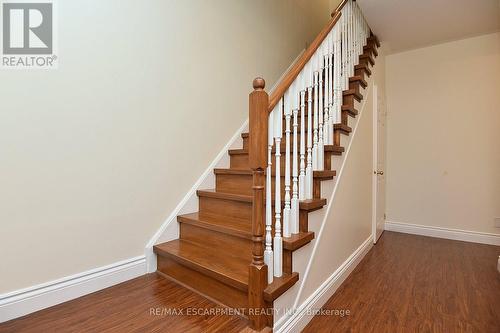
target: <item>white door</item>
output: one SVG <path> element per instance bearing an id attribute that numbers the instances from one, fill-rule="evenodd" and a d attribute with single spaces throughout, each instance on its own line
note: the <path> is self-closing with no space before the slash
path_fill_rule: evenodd
<path id="1" fill-rule="evenodd" d="M 373 90 L 373 176 L 373 209 L 372 226 L 373 242 L 376 243 L 384 230 L 385 216 L 385 154 L 386 132 L 386 110 L 383 97 L 379 92 L 377 85 L 374 85 Z"/>

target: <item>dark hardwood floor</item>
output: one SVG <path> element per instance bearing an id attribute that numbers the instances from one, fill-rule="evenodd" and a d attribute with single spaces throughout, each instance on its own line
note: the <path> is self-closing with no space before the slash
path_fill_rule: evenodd
<path id="1" fill-rule="evenodd" d="M 445 333 L 464 332 L 500 333 L 500 274 L 496 269 L 500 247 L 389 232 L 384 232 L 378 244 L 371 250 L 360 264 L 325 305 L 324 309 L 349 309 L 350 316 L 316 316 L 302 332 L 441 332 Z"/>
<path id="2" fill-rule="evenodd" d="M 500 274 L 496 269 L 497 259 L 500 254 L 500 247 L 395 233 L 385 232 L 377 244 L 325 305 L 325 309 L 347 309 L 351 313 L 347 316 L 316 316 L 303 332 L 441 332 L 445 333 L 464 332 L 500 332 Z M 208 308 L 215 310 L 218 306 L 202 297 L 155 274 L 150 274 L 92 294 L 0 325 L 0 332 L 200 332 L 239 332 L 246 327 L 246 321 L 238 316 L 220 315 L 188 315 L 189 309 Z M 164 314 L 165 309 L 176 309 L 184 312 L 178 316 Z"/>
<path id="3" fill-rule="evenodd" d="M 218 305 L 156 274 L 149 274 L 144 276 L 62 304 L 40 311 L 24 317 L 0 324 L 0 332 L 38 333 L 43 332 L 90 332 L 95 333 L 116 332 L 238 332 L 247 326 L 247 321 L 239 316 L 202 314 L 197 316 L 191 314 L 200 308 L 221 309 Z M 173 309 L 179 315 L 167 314 L 168 309 Z"/>

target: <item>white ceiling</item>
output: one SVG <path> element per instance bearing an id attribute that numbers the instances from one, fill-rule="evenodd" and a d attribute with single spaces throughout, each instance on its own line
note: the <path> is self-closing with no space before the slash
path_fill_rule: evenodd
<path id="1" fill-rule="evenodd" d="M 389 54 L 422 47 L 440 43 L 493 32 L 500 31 L 500 0 L 357 0 L 373 32 L 377 35 Z"/>

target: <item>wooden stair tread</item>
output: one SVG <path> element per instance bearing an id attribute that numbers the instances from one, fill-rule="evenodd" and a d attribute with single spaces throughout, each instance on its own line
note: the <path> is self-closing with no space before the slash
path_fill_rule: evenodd
<path id="1" fill-rule="evenodd" d="M 354 97 L 358 102 L 362 100 L 363 98 L 362 94 L 358 92 L 354 89 L 348 89 L 350 90 L 343 91 L 343 96 L 346 96 L 353 95 Z"/>
<path id="2" fill-rule="evenodd" d="M 222 282 L 245 292 L 248 292 L 248 267 L 250 262 L 246 259 L 232 255 L 223 249 L 217 248 L 216 244 L 211 247 L 207 247 L 180 239 L 176 239 L 171 241 L 154 246 L 154 251 L 157 255 L 169 257 L 188 267 L 218 280 Z"/>
<path id="3" fill-rule="evenodd" d="M 372 55 L 366 54 L 362 54 L 358 57 L 361 59 L 367 59 L 371 66 L 372 64 L 372 67 L 375 63 L 372 57 L 370 56 Z"/>
<path id="4" fill-rule="evenodd" d="M 204 190 L 197 190 L 197 195 L 200 197 L 208 197 L 221 199 L 238 201 L 243 202 L 247 202 L 251 203 L 252 201 L 252 196 L 243 195 L 239 194 L 235 194 L 229 193 L 219 192 L 214 189 L 208 189 Z"/>
<path id="5" fill-rule="evenodd" d="M 289 237 L 284 237 L 283 240 L 283 248 L 287 250 L 294 251 L 299 248 L 310 242 L 314 239 L 314 232 L 307 231 L 309 232 L 300 232 L 296 234 L 293 234 Z"/>
<path id="6" fill-rule="evenodd" d="M 335 123 L 334 128 L 341 131 L 341 133 L 345 134 L 349 135 L 348 134 L 352 132 L 352 128 L 347 125 L 343 124 L 336 124 Z"/>
<path id="7" fill-rule="evenodd" d="M 220 232 L 234 236 L 250 240 L 252 239 L 251 221 L 249 220 L 232 218 L 227 217 L 215 216 L 211 217 L 206 215 L 201 216 L 198 212 L 194 213 L 177 216 L 180 223 L 186 223 L 200 227 Z M 296 234 L 293 234 L 289 237 L 283 237 L 283 248 L 286 250 L 295 251 L 308 243 L 314 239 L 314 232 L 300 232 Z"/>
<path id="8" fill-rule="evenodd" d="M 361 76 L 357 75 L 349 78 L 349 82 L 359 82 L 362 87 L 365 88 L 367 87 L 367 82 Z"/>
<path id="9" fill-rule="evenodd" d="M 219 192 L 214 189 L 209 189 L 205 190 L 197 190 L 197 195 L 200 197 L 208 197 L 222 199 L 227 200 L 231 200 L 243 202 L 252 203 L 252 196 L 238 194 Z M 313 211 L 322 208 L 326 203 L 326 199 L 322 198 L 315 198 L 311 199 L 301 200 L 299 203 L 299 209 L 307 211 Z M 274 205 L 275 201 L 273 199 L 272 204 Z M 281 204 L 284 205 L 283 199 Z"/>
<path id="10" fill-rule="evenodd" d="M 298 281 L 299 277 L 298 273 L 294 272 L 291 274 L 284 274 L 280 277 L 275 277 L 272 283 L 267 286 L 264 290 L 264 299 L 269 302 L 272 302 L 290 288 Z"/>
<path id="11" fill-rule="evenodd" d="M 379 37 L 377 37 L 374 35 L 373 35 L 368 38 L 368 42 L 374 42 L 378 49 L 379 46 L 380 48 L 380 42 L 378 38 Z"/>
<path id="12" fill-rule="evenodd" d="M 345 151 L 345 148 L 341 146 L 329 145 L 324 145 L 324 151 L 326 152 L 341 153 Z M 248 150 L 246 149 L 241 148 L 239 149 L 232 149 L 228 150 L 229 155 L 243 155 L 248 154 Z M 273 153 L 275 152 L 275 147 L 273 146 L 272 154 Z M 291 144 L 290 151 L 293 152 L 293 148 Z M 284 151 L 280 149 L 281 152 L 284 153 Z M 284 158 L 284 154 L 282 154 L 282 158 Z"/>
<path id="13" fill-rule="evenodd" d="M 252 175 L 252 170 L 250 169 L 227 168 L 217 168 L 213 170 L 215 174 L 242 175 Z M 333 179 L 333 178 L 336 174 L 336 170 L 316 170 L 318 171 L 313 171 L 313 178 L 329 179 Z M 275 170 L 272 171 L 272 176 L 275 176 Z M 281 174 L 282 177 L 284 177 L 284 174 Z M 266 174 L 266 171 L 263 172 Z"/>
<path id="14" fill-rule="evenodd" d="M 246 219 L 242 219 L 227 217 L 215 216 L 211 216 L 207 214 L 200 215 L 199 211 L 194 213 L 179 215 L 177 218 L 180 223 L 185 223 L 208 229 L 221 232 L 235 236 L 245 238 L 251 239 L 252 236 L 251 231 L 251 221 Z"/>
<path id="15" fill-rule="evenodd" d="M 376 58 L 378 56 L 378 52 L 376 46 L 375 48 L 368 44 L 363 47 L 364 52 L 369 51 L 373 53 Z"/>
<path id="16" fill-rule="evenodd" d="M 355 70 L 359 69 L 363 69 L 368 75 L 371 75 L 372 73 L 370 69 L 364 64 L 359 64 L 355 66 Z"/>
<path id="17" fill-rule="evenodd" d="M 355 109 L 354 106 L 348 105 L 342 105 L 341 110 L 343 111 L 347 111 L 349 114 L 350 115 L 354 117 L 358 115 L 359 111 Z"/>

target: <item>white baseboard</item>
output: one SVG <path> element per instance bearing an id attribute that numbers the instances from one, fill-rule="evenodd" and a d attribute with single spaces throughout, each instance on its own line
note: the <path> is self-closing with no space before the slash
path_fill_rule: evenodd
<path id="1" fill-rule="evenodd" d="M 111 286 L 134 278 L 145 274 L 146 268 L 146 261 L 144 256 L 140 256 L 91 270 L 35 286 L 0 295 L 0 323 L 23 316 L 36 311 L 62 303 L 85 295 Z"/>
<path id="2" fill-rule="evenodd" d="M 285 316 L 277 322 L 274 328 L 274 332 L 301 332 L 313 317 L 310 313 L 311 310 L 321 308 L 340 286 L 373 246 L 373 237 L 371 234 L 351 255 L 315 292 L 294 311 L 291 315 Z"/>
<path id="3" fill-rule="evenodd" d="M 413 224 L 390 221 L 385 221 L 385 230 L 397 232 L 433 237 L 440 238 L 463 241 L 485 244 L 500 246 L 500 234 L 496 234 L 486 233 L 464 230 L 431 226 Z"/>

